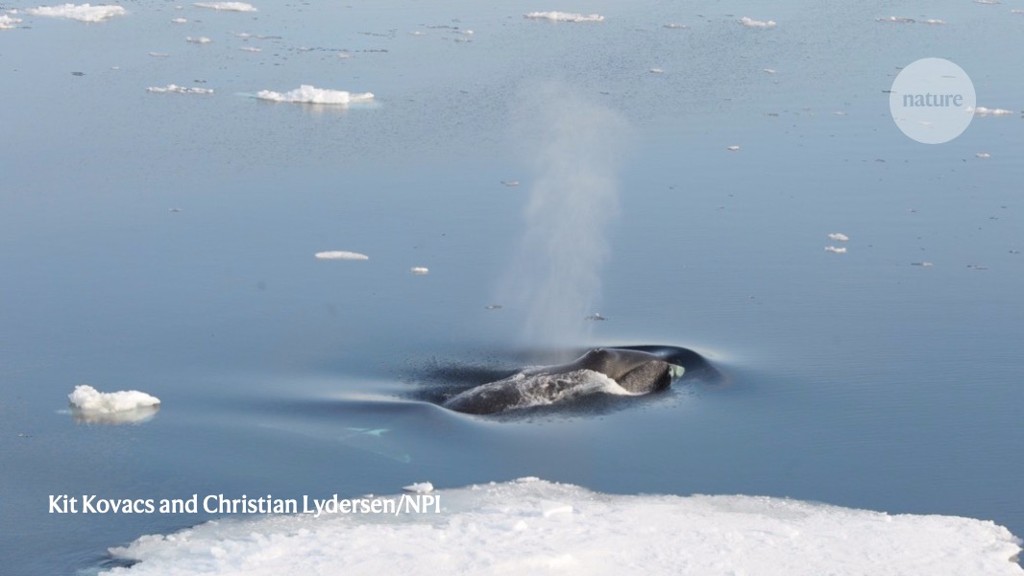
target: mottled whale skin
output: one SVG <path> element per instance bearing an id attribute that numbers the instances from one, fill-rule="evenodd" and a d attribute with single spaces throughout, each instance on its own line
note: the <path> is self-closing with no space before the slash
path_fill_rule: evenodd
<path id="1" fill-rule="evenodd" d="M 600 384 L 592 377 L 595 372 L 614 380 L 624 392 L 633 395 L 646 394 L 667 389 L 675 379 L 683 374 L 683 368 L 649 352 L 632 349 L 596 348 L 590 350 L 571 363 L 523 371 L 511 377 L 481 385 L 463 392 L 443 402 L 445 407 L 460 412 L 472 414 L 494 414 L 514 409 L 555 403 L 602 390 Z"/>

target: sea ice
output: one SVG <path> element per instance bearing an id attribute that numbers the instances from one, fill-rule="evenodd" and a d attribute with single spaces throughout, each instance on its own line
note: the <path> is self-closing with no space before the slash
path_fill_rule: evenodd
<path id="1" fill-rule="evenodd" d="M 412 267 L 410 270 L 411 273 L 415 275 L 426 275 L 429 273 L 429 269 L 426 267 Z"/>
<path id="2" fill-rule="evenodd" d="M 68 397 L 69 402 L 72 407 L 78 410 L 103 414 L 109 414 L 156 406 L 160 404 L 160 400 L 154 396 L 135 390 L 103 393 L 88 385 L 78 385 Z"/>
<path id="3" fill-rule="evenodd" d="M 731 145 L 726 147 L 727 150 L 733 152 L 738 151 L 741 149 L 739 145 Z"/>
<path id="4" fill-rule="evenodd" d="M 187 43 L 202 44 L 207 44 L 212 43 L 212 39 L 206 36 L 202 36 L 196 37 L 189 36 L 185 39 Z"/>
<path id="5" fill-rule="evenodd" d="M 215 90 L 201 87 L 187 87 L 174 84 L 169 84 L 164 87 L 148 87 L 146 91 L 153 93 L 168 93 L 191 94 L 212 94 Z"/>
<path id="6" fill-rule="evenodd" d="M 351 93 L 346 91 L 317 88 L 311 85 L 302 85 L 297 89 L 282 93 L 268 90 L 261 90 L 255 96 L 260 99 L 279 102 L 337 105 L 347 105 L 352 103 L 373 101 L 374 95 L 370 93 Z"/>
<path id="7" fill-rule="evenodd" d="M 974 115 L 983 117 L 992 116 L 1011 116 L 1015 113 L 1011 110 L 998 108 L 990 108 L 979 106 L 974 109 Z"/>
<path id="8" fill-rule="evenodd" d="M 22 21 L 21 19 L 10 16 L 6 14 L 0 14 L 0 30 L 4 30 L 16 28 Z"/>
<path id="9" fill-rule="evenodd" d="M 837 232 L 829 233 L 827 236 L 829 239 L 840 242 L 847 242 L 850 238 L 845 234 Z"/>
<path id="10" fill-rule="evenodd" d="M 763 21 L 758 20 L 747 17 L 742 17 L 739 22 L 744 26 L 750 28 L 754 28 L 767 29 L 776 27 L 777 23 L 773 20 Z"/>
<path id="11" fill-rule="evenodd" d="M 367 255 L 355 252 L 345 251 L 323 251 L 315 254 L 315 258 L 325 260 L 367 260 L 370 258 Z"/>
<path id="12" fill-rule="evenodd" d="M 101 5 L 93 6 L 87 3 L 80 5 L 68 3 L 61 5 L 36 7 L 27 9 L 27 13 L 36 16 L 71 19 L 83 22 L 101 22 L 116 16 L 123 15 L 127 12 L 123 7 L 116 5 Z"/>
<path id="13" fill-rule="evenodd" d="M 837 247 L 831 245 L 827 246 L 823 249 L 827 252 L 838 254 L 844 254 L 848 251 L 846 247 Z"/>
<path id="14" fill-rule="evenodd" d="M 421 482 L 402 487 L 403 491 L 413 493 L 429 493 L 434 490 L 434 486 L 429 482 Z"/>
<path id="15" fill-rule="evenodd" d="M 531 12 L 524 15 L 524 18 L 538 20 L 547 20 L 555 22 L 572 22 L 576 23 L 591 22 L 603 22 L 604 16 L 595 13 L 587 15 L 576 13 L 571 13 L 556 11 L 547 11 L 545 12 Z"/>
<path id="16" fill-rule="evenodd" d="M 441 574 L 524 574 L 595 575 L 686 574 L 796 576 L 884 574 L 898 576 L 983 574 L 987 576 L 1023 576 L 1024 571 L 1009 559 L 1020 552 L 1020 541 L 1006 529 L 989 521 L 938 515 L 896 515 L 779 498 L 743 496 L 614 495 L 533 479 L 435 491 L 441 505 L 441 513 L 408 513 L 395 515 L 333 514 L 315 518 L 310 514 L 260 516 L 212 521 L 169 535 L 148 535 L 110 551 L 117 561 L 138 562 L 130 567 L 114 567 L 103 574 L 132 576 L 321 574 L 325 576 L 355 574 L 402 574 L 406 576 Z"/>
<path id="17" fill-rule="evenodd" d="M 243 2 L 200 2 L 193 4 L 197 7 L 211 9 L 221 11 L 250 12 L 256 12 L 257 10 L 253 5 Z"/>

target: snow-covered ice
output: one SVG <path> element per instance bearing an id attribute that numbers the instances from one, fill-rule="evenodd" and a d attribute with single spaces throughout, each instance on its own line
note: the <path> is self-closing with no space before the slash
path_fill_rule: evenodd
<path id="1" fill-rule="evenodd" d="M 105 393 L 97 391 L 94 387 L 87 385 L 78 385 L 68 397 L 70 405 L 77 410 L 100 414 L 112 414 L 118 412 L 126 412 L 142 408 L 154 407 L 160 404 L 160 399 L 146 393 L 134 390 Z"/>
<path id="2" fill-rule="evenodd" d="M 419 267 L 414 267 L 410 268 L 410 272 L 415 275 L 426 275 L 429 273 L 429 269 L 426 267 L 421 267 L 417 266 Z"/>
<path id="3" fill-rule="evenodd" d="M 848 251 L 846 247 L 838 247 L 830 245 L 823 248 L 827 252 L 838 254 L 844 254 Z"/>
<path id="4" fill-rule="evenodd" d="M 215 90 L 209 88 L 180 86 L 175 84 L 169 84 L 163 87 L 148 87 L 146 91 L 153 93 L 168 93 L 191 94 L 212 94 Z"/>
<path id="5" fill-rule="evenodd" d="M 429 493 L 433 491 L 434 487 L 432 483 L 428 482 L 420 482 L 416 483 L 402 487 L 403 491 L 413 493 Z"/>
<path id="6" fill-rule="evenodd" d="M 604 16 L 595 13 L 586 15 L 579 13 L 572 13 L 556 11 L 546 11 L 542 12 L 538 11 L 525 14 L 524 17 L 528 19 L 541 20 L 547 20 L 555 22 L 571 22 L 575 23 L 594 22 L 600 22 L 604 21 Z"/>
<path id="7" fill-rule="evenodd" d="M 1011 116 L 1015 113 L 1011 110 L 999 108 L 988 108 L 983 106 L 979 106 L 974 109 L 974 115 L 983 117 L 992 116 Z"/>
<path id="8" fill-rule="evenodd" d="M 829 239 L 840 242 L 846 242 L 850 239 L 846 234 L 838 232 L 830 233 L 827 236 Z"/>
<path id="9" fill-rule="evenodd" d="M 302 85 L 298 88 L 284 93 L 267 90 L 261 90 L 256 94 L 256 98 L 277 102 L 339 105 L 346 105 L 352 103 L 373 101 L 374 96 L 371 92 L 353 93 L 346 91 L 317 88 L 311 85 Z"/>
<path id="10" fill-rule="evenodd" d="M 116 16 L 124 15 L 126 11 L 122 6 L 114 5 L 98 5 L 94 6 L 88 3 L 79 5 L 68 3 L 61 5 L 36 7 L 27 9 L 26 12 L 35 16 L 70 19 L 83 22 L 101 22 Z"/>
<path id="11" fill-rule="evenodd" d="M 315 253 L 315 258 L 325 260 L 357 260 L 361 261 L 370 259 L 367 255 L 360 253 L 348 251 L 323 251 Z"/>
<path id="12" fill-rule="evenodd" d="M 252 4 L 241 2 L 222 2 L 200 2 L 193 4 L 197 7 L 211 9 L 221 11 L 250 12 L 256 12 L 257 10 Z"/>
<path id="13" fill-rule="evenodd" d="M 314 518 L 312 514 L 274 515 L 213 521 L 169 535 L 146 535 L 127 545 L 110 549 L 114 558 L 139 562 L 133 566 L 109 569 L 108 575 L 156 575 L 399 574 L 410 576 L 441 574 L 537 574 L 586 575 L 683 574 L 785 576 L 851 575 L 943 576 L 983 574 L 987 576 L 1022 576 L 1024 571 L 1009 559 L 1020 552 L 1020 541 L 1004 528 L 989 521 L 938 515 L 896 515 L 779 498 L 739 496 L 612 495 L 526 477 L 518 481 L 435 491 L 442 513 L 384 515 L 334 514 Z"/>
<path id="14" fill-rule="evenodd" d="M 6 14 L 0 14 L 0 30 L 6 30 L 16 28 L 22 21 L 21 19 L 10 16 Z"/>
<path id="15" fill-rule="evenodd" d="M 763 21 L 744 16 L 740 19 L 740 23 L 744 26 L 750 28 L 758 28 L 763 29 L 774 28 L 778 24 L 772 20 Z"/>

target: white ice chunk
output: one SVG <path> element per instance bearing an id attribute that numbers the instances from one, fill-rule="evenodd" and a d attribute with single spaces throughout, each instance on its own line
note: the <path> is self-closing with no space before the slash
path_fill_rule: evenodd
<path id="1" fill-rule="evenodd" d="M 146 91 L 153 93 L 168 93 L 191 94 L 211 94 L 215 91 L 212 89 L 200 87 L 187 87 L 174 84 L 168 84 L 167 86 L 161 87 L 148 87 Z"/>
<path id="2" fill-rule="evenodd" d="M 171 18 L 171 22 L 177 24 L 184 24 L 188 22 L 187 18 L 177 17 L 172 19 Z"/>
<path id="3" fill-rule="evenodd" d="M 18 24 L 22 23 L 22 19 L 17 18 L 10 16 L 6 14 L 0 14 L 0 30 L 4 30 L 16 28 Z"/>
<path id="4" fill-rule="evenodd" d="M 979 106 L 974 109 L 974 115 L 983 117 L 990 116 L 1010 116 L 1014 114 L 1012 110 L 997 108 L 990 108 Z"/>
<path id="5" fill-rule="evenodd" d="M 587 576 L 658 574 L 796 576 L 883 574 L 893 576 L 1024 576 L 1024 570 L 1009 560 L 1021 551 L 1020 542 L 1008 530 L 989 521 L 938 515 L 896 515 L 778 498 L 743 496 L 709 496 L 617 495 L 596 493 L 576 486 L 536 481 L 499 483 L 436 491 L 421 497 L 440 497 L 440 513 L 310 515 L 260 515 L 208 522 L 170 535 L 146 535 L 125 546 L 109 550 L 116 560 L 138 563 L 104 572 L 110 575 L 139 576 L 319 574 L 325 576 L 356 574 L 400 574 L 408 576 L 443 574 L 517 574 Z"/>
<path id="6" fill-rule="evenodd" d="M 751 28 L 767 29 L 776 27 L 777 23 L 772 20 L 763 21 L 754 19 L 749 17 L 743 17 L 739 20 L 741 24 L 746 27 Z"/>
<path id="7" fill-rule="evenodd" d="M 205 36 L 201 36 L 197 37 L 188 36 L 185 40 L 189 43 L 200 44 L 208 44 L 213 42 L 211 38 Z"/>
<path id="8" fill-rule="evenodd" d="M 193 4 L 197 7 L 211 9 L 221 11 L 250 12 L 256 12 L 257 10 L 253 5 L 243 2 L 201 2 Z"/>
<path id="9" fill-rule="evenodd" d="M 726 147 L 726 149 L 733 152 L 738 151 L 741 149 L 739 145 L 731 145 Z"/>
<path id="10" fill-rule="evenodd" d="M 848 251 L 846 247 L 837 247 L 831 245 L 827 246 L 823 249 L 827 252 L 838 254 L 844 254 Z"/>
<path id="11" fill-rule="evenodd" d="M 531 12 L 524 15 L 524 18 L 538 20 L 547 20 L 555 22 L 572 22 L 576 23 L 591 22 L 603 22 L 604 16 L 595 13 L 586 15 L 578 13 L 572 13 L 556 11 L 546 11 L 544 12 Z"/>
<path id="12" fill-rule="evenodd" d="M 370 258 L 367 255 L 355 252 L 347 251 L 324 251 L 315 253 L 315 258 L 325 260 L 367 260 Z"/>
<path id="13" fill-rule="evenodd" d="M 124 15 L 126 11 L 123 7 L 116 5 L 99 5 L 93 6 L 89 3 L 78 5 L 68 3 L 61 5 L 36 7 L 27 9 L 27 13 L 36 16 L 71 19 L 83 22 L 101 22 L 116 16 Z"/>
<path id="14" fill-rule="evenodd" d="M 845 234 L 838 232 L 830 233 L 827 236 L 829 239 L 840 242 L 845 242 L 849 241 L 849 237 Z"/>
<path id="15" fill-rule="evenodd" d="M 434 486 L 429 482 L 419 482 L 421 483 L 416 483 L 403 487 L 403 491 L 413 493 L 428 493 L 433 492 Z"/>
<path id="16" fill-rule="evenodd" d="M 297 89 L 282 93 L 268 90 L 261 90 L 255 96 L 260 99 L 279 102 L 336 105 L 347 105 L 352 103 L 373 101 L 374 95 L 370 93 L 353 93 L 346 91 L 317 88 L 311 85 L 302 85 Z"/>
<path id="17" fill-rule="evenodd" d="M 976 157 L 980 159 L 987 159 L 991 158 L 991 154 L 988 152 L 978 152 L 977 154 L 976 152 Z"/>
<path id="18" fill-rule="evenodd" d="M 415 275 L 425 275 L 429 273 L 429 269 L 426 267 L 412 267 L 410 270 L 411 273 Z"/>
<path id="19" fill-rule="evenodd" d="M 68 395 L 69 403 L 74 408 L 86 412 L 93 412 L 103 414 L 128 411 L 160 405 L 159 399 L 146 393 L 134 390 L 103 393 L 88 385 L 79 385 Z"/>

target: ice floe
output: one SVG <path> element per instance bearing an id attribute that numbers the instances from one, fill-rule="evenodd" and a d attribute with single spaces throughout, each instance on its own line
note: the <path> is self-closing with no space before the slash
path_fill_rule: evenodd
<path id="1" fill-rule="evenodd" d="M 302 85 L 298 88 L 284 93 L 267 90 L 261 90 L 255 96 L 260 99 L 277 102 L 336 105 L 347 105 L 351 103 L 366 102 L 372 101 L 375 96 L 371 93 L 353 93 L 346 91 L 317 88 L 311 85 Z"/>
<path id="2" fill-rule="evenodd" d="M 1020 552 L 1020 542 L 1007 529 L 992 522 L 954 516 L 891 514 L 780 498 L 747 496 L 618 495 L 598 493 L 576 486 L 523 477 L 517 481 L 386 497 L 397 502 L 419 498 L 439 498 L 440 510 L 399 514 L 323 514 L 263 515 L 209 522 L 169 535 L 149 535 L 109 551 L 117 562 L 138 562 L 127 568 L 113 568 L 104 574 L 133 576 L 319 574 L 325 576 L 349 574 L 402 574 L 406 576 L 441 574 L 557 574 L 561 575 L 680 574 L 757 574 L 761 576 L 847 576 L 868 574 L 950 576 L 956 575 L 1021 576 L 1024 571 L 1009 559 Z"/>
<path id="3" fill-rule="evenodd" d="M 22 22 L 22 19 L 17 18 L 10 16 L 6 14 L 0 14 L 0 30 L 5 30 L 17 28 L 15 27 Z"/>
<path id="4" fill-rule="evenodd" d="M 348 251 L 323 251 L 315 253 L 315 258 L 323 260 L 356 260 L 361 261 L 370 259 L 367 255 L 360 253 Z"/>
<path id="5" fill-rule="evenodd" d="M 203 95 L 207 94 L 211 94 L 215 91 L 212 89 L 200 87 L 187 87 L 174 84 L 169 84 L 163 87 L 148 87 L 146 92 L 155 93 L 167 93 L 190 94 L 199 94 Z"/>
<path id="6" fill-rule="evenodd" d="M 974 115 L 982 117 L 993 116 L 1012 116 L 1015 111 L 999 108 L 990 108 L 979 106 L 974 109 Z"/>
<path id="7" fill-rule="evenodd" d="M 250 12 L 256 12 L 257 10 L 252 4 L 241 2 L 226 2 L 221 1 L 217 2 L 203 2 L 195 3 L 194 6 L 209 9 L 221 11 Z"/>
<path id="8" fill-rule="evenodd" d="M 742 148 L 738 145 L 730 145 L 726 147 L 727 150 L 733 152 L 739 151 Z"/>
<path id="9" fill-rule="evenodd" d="M 838 254 L 844 254 L 848 251 L 846 247 L 838 247 L 830 245 L 823 248 L 827 252 Z"/>
<path id="10" fill-rule="evenodd" d="M 210 38 L 205 36 L 191 37 L 193 36 L 187 36 L 185 41 L 189 43 L 198 44 L 202 45 L 211 43 L 214 41 Z"/>
<path id="11" fill-rule="evenodd" d="M 845 242 L 849 241 L 849 237 L 845 234 L 837 232 L 833 232 L 835 233 L 830 233 L 826 236 L 831 240 L 841 242 Z"/>
<path id="12" fill-rule="evenodd" d="M 410 267 L 410 272 L 415 275 L 426 275 L 429 273 L 429 269 L 426 267 Z"/>
<path id="13" fill-rule="evenodd" d="M 428 482 L 423 482 L 419 483 L 416 483 L 403 487 L 403 491 L 413 493 L 429 493 L 434 491 L 434 487 L 432 483 Z"/>
<path id="14" fill-rule="evenodd" d="M 127 11 L 122 6 L 114 5 L 98 5 L 94 6 L 88 3 L 79 5 L 68 3 L 61 5 L 36 7 L 27 9 L 26 12 L 34 16 L 70 19 L 83 22 L 101 22 L 116 16 L 124 15 Z"/>
<path id="15" fill-rule="evenodd" d="M 772 20 L 763 21 L 744 16 L 740 19 L 740 23 L 744 26 L 750 28 L 768 29 L 776 27 L 777 23 Z"/>
<path id="16" fill-rule="evenodd" d="M 180 17 L 176 17 L 176 18 L 171 19 L 171 22 L 177 24 L 183 24 L 188 23 L 188 19 Z"/>
<path id="17" fill-rule="evenodd" d="M 154 396 L 134 390 L 103 393 L 88 385 L 78 385 L 68 397 L 69 403 L 72 409 L 72 414 L 77 421 L 86 423 L 107 424 L 116 424 L 140 422 L 150 418 L 159 410 L 160 400 Z"/>
<path id="18" fill-rule="evenodd" d="M 547 20 L 555 22 L 571 22 L 575 23 L 594 22 L 601 22 L 605 20 L 604 16 L 595 13 L 586 15 L 579 13 L 572 13 L 556 11 L 547 11 L 530 12 L 524 15 L 525 18 L 536 20 Z"/>
<path id="19" fill-rule="evenodd" d="M 980 159 L 987 159 L 991 158 L 991 154 L 988 152 L 976 152 L 975 156 Z"/>

